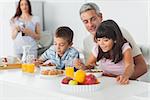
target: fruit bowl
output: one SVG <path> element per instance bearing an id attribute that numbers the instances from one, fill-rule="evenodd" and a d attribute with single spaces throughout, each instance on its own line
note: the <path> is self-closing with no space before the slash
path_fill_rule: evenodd
<path id="1" fill-rule="evenodd" d="M 84 81 L 79 81 L 79 79 L 76 79 L 80 77 L 69 78 L 71 77 L 64 77 L 61 82 L 61 89 L 65 91 L 74 92 L 91 92 L 99 90 L 101 86 L 99 81 L 96 77 L 96 76 L 92 74 L 87 74 L 89 75 L 85 75 Z M 76 75 L 78 75 L 77 73 Z"/>
<path id="2" fill-rule="evenodd" d="M 75 73 L 73 78 L 72 78 L 68 76 L 64 77 L 61 81 L 61 88 L 63 91 L 74 92 L 91 92 L 99 90 L 101 86 L 100 83 L 99 79 L 94 75 L 92 74 L 86 74 L 86 72 L 82 70 L 77 70 Z"/>
<path id="3" fill-rule="evenodd" d="M 65 84 L 61 83 L 61 90 L 69 92 L 92 92 L 100 90 L 101 86 L 101 84 L 100 83 L 96 84 L 88 85 L 73 85 Z"/>

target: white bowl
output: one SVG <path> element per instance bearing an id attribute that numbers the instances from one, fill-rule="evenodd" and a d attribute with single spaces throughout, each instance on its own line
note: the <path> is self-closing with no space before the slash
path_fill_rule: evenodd
<path id="1" fill-rule="evenodd" d="M 97 84 L 89 85 L 74 85 L 62 84 L 61 82 L 61 90 L 69 92 L 75 92 L 73 93 L 84 92 L 92 92 L 100 90 L 101 86 L 101 83 Z"/>

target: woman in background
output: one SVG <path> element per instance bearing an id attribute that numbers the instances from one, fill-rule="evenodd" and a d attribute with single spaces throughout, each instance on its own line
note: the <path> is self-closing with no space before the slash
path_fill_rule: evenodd
<path id="1" fill-rule="evenodd" d="M 23 53 L 23 46 L 28 45 L 32 46 L 31 47 L 29 53 L 35 57 L 37 57 L 37 45 L 36 40 L 39 40 L 40 38 L 40 30 L 41 32 L 40 26 L 40 22 L 38 17 L 37 16 L 33 16 L 32 13 L 31 5 L 29 0 L 20 0 L 17 7 L 15 15 L 11 18 L 11 22 L 12 32 L 11 36 L 14 41 L 14 49 L 16 56 L 20 58 L 21 60 Z"/>

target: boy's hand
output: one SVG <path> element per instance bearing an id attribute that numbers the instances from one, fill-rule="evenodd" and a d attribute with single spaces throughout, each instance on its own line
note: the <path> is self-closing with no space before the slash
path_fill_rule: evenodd
<path id="1" fill-rule="evenodd" d="M 41 65 L 50 66 L 57 66 L 55 64 L 51 63 L 51 60 L 48 60 L 42 63 L 44 64 Z"/>
<path id="2" fill-rule="evenodd" d="M 129 84 L 129 77 L 122 75 L 116 77 L 116 81 L 120 84 Z"/>
<path id="3" fill-rule="evenodd" d="M 35 66 L 39 66 L 39 65 L 43 64 L 43 61 L 38 59 L 35 59 L 33 62 L 34 65 L 35 63 Z"/>

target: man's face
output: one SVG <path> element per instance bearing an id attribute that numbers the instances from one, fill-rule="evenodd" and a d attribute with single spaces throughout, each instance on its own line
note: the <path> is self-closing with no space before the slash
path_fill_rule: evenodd
<path id="1" fill-rule="evenodd" d="M 81 19 L 85 26 L 88 31 L 93 35 L 95 35 L 97 29 L 99 25 L 102 21 L 102 15 L 101 14 L 97 14 L 95 10 L 89 10 L 85 12 L 84 12 L 80 15 Z"/>
<path id="2" fill-rule="evenodd" d="M 62 57 L 68 48 L 71 47 L 71 44 L 68 43 L 68 41 L 62 38 L 56 37 L 54 37 L 54 44 L 56 49 L 56 53 L 61 57 Z"/>

